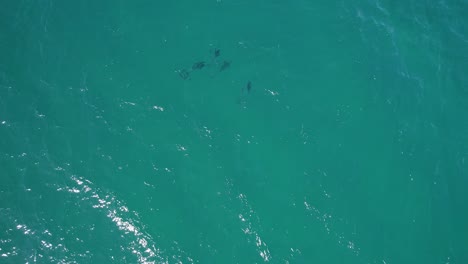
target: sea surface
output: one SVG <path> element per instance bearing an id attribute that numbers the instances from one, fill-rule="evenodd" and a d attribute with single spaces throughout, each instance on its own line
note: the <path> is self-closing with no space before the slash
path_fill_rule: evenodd
<path id="1" fill-rule="evenodd" d="M 0 0 L 0 263 L 9 263 L 306 263 L 433 264 L 468 263 L 468 0 L 421 1 L 363 0 L 350 1 L 316 0 L 181 0 L 161 1 L 85 0 L 75 1 L 39 0 Z"/>

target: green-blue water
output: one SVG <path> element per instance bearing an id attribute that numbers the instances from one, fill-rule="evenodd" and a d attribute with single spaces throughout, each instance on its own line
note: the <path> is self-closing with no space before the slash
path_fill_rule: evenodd
<path id="1" fill-rule="evenodd" d="M 242 0 L 104 1 L 3 0 L 0 10 L 0 263 L 385 263 L 468 263 L 468 2 L 464 0 L 418 1 L 365 0 L 357 1 L 260 1 Z"/>

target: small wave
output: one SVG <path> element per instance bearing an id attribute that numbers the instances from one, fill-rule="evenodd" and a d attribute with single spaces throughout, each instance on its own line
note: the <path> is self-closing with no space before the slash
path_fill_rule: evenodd
<path id="1" fill-rule="evenodd" d="M 258 231 L 254 227 L 253 222 L 255 218 L 258 222 L 258 217 L 255 216 L 255 212 L 249 204 L 246 195 L 241 193 L 237 196 L 242 205 L 242 212 L 238 216 L 241 222 L 242 226 L 242 230 L 248 237 L 250 241 L 254 241 L 257 249 L 258 253 L 265 262 L 271 261 L 271 256 L 270 251 L 265 241 L 261 237 Z"/>
<path id="2" fill-rule="evenodd" d="M 91 181 L 75 175 L 72 175 L 70 178 L 74 184 L 62 188 L 58 188 L 57 191 L 65 191 L 80 196 L 80 199 L 89 201 L 94 209 L 102 211 L 115 225 L 130 241 L 126 248 L 137 257 L 139 263 L 143 264 L 164 263 L 165 259 L 162 255 L 162 251 L 157 248 L 151 235 L 145 232 L 143 225 L 138 219 L 136 213 L 130 211 L 124 203 L 111 194 L 109 194 L 99 190 Z"/>

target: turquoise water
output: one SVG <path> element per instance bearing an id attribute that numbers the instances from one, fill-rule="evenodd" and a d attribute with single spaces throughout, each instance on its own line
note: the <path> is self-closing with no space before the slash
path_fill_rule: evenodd
<path id="1" fill-rule="evenodd" d="M 163 1 L 20 1 L 3 1 L 0 16 L 0 263 L 433 263 L 468 263 L 468 45 L 468 2 L 463 0 L 421 1 L 309 1 L 185 0 Z M 195 62 L 205 62 L 204 67 L 191 67 Z"/>

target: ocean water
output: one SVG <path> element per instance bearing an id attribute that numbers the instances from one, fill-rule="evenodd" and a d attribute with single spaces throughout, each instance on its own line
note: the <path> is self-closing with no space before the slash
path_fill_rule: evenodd
<path id="1" fill-rule="evenodd" d="M 245 0 L 101 1 L 3 0 L 0 10 L 0 263 L 435 263 L 468 263 L 468 1 L 464 0 L 418 1 L 363 0 L 353 1 L 251 1 Z"/>

